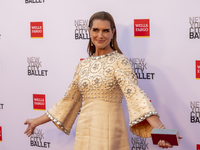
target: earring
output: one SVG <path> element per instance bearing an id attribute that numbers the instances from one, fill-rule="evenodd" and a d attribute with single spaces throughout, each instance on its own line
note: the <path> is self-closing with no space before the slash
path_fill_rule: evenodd
<path id="1" fill-rule="evenodd" d="M 111 43 L 112 45 L 111 46 L 113 47 L 113 38 L 111 38 Z"/>
<path id="2" fill-rule="evenodd" d="M 90 38 L 91 46 L 93 46 L 93 44 L 91 38 L 92 37 L 88 37 Z"/>

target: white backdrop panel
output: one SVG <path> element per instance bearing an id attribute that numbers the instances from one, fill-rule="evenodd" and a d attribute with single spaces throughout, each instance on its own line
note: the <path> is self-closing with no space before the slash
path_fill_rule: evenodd
<path id="1" fill-rule="evenodd" d="M 189 39 L 189 17 L 200 17 L 199 7 L 200 3 L 198 0 L 182 1 L 179 0 L 175 1 L 171 0 L 165 1 L 154 0 L 148 1 L 126 0 L 122 1 L 106 0 L 98 1 L 87 0 L 83 1 L 79 0 L 62 0 L 54 1 L 46 0 L 42 3 L 34 3 L 26 4 L 25 1 L 14 0 L 0 1 L 0 104 L 4 105 L 3 109 L 0 109 L 0 125 L 2 128 L 2 142 L 0 142 L 0 149 L 5 150 L 24 149 L 29 150 L 41 148 L 30 146 L 30 138 L 27 138 L 23 133 L 26 127 L 22 123 L 28 118 L 33 118 L 42 115 L 44 111 L 33 110 L 33 94 L 46 94 L 46 105 L 47 111 L 58 100 L 62 97 L 72 79 L 76 66 L 81 58 L 89 57 L 86 51 L 88 40 L 75 40 L 75 28 L 74 21 L 80 19 L 87 20 L 95 12 L 103 10 L 111 13 L 114 18 L 117 27 L 118 43 L 125 56 L 131 59 L 138 58 L 144 58 L 147 65 L 146 73 L 155 73 L 154 80 L 139 79 L 139 85 L 147 94 L 158 112 L 163 123 L 168 129 L 179 129 L 180 135 L 184 137 L 179 146 L 173 148 L 179 150 L 195 150 L 196 146 L 199 142 L 199 123 L 190 123 L 190 101 L 200 101 L 200 95 L 199 91 L 200 87 L 199 80 L 195 80 L 195 61 L 200 59 L 200 39 Z M 51 123 L 40 126 L 38 128 L 44 136 L 41 142 L 50 142 L 50 149 L 55 150 L 73 150 L 76 125 L 76 121 L 69 137 L 60 131 Z M 27 57 L 39 57 L 42 65 L 41 69 L 48 70 L 48 75 L 43 77 L 33 76 L 27 76 Z M 150 19 L 150 38 L 134 38 L 134 19 Z M 34 39 L 30 38 L 30 22 L 43 22 L 44 36 L 42 39 Z M 147 139 L 148 149 L 153 150 L 161 149 L 153 145 L 151 139 Z M 125 100 L 123 102 L 124 112 L 128 129 L 128 115 Z M 134 150 L 131 138 L 137 138 L 128 131 L 130 147 Z"/>

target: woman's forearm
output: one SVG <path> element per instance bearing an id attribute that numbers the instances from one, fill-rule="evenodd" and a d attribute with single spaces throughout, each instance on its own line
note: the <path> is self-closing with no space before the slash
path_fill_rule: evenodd
<path id="1" fill-rule="evenodd" d="M 34 119 L 33 124 L 36 126 L 43 124 L 52 120 L 45 114 L 39 117 Z"/>
<path id="2" fill-rule="evenodd" d="M 164 125 L 163 125 L 158 116 L 151 116 L 147 118 L 147 120 L 152 127 L 154 128 L 158 128 L 165 129 Z"/>

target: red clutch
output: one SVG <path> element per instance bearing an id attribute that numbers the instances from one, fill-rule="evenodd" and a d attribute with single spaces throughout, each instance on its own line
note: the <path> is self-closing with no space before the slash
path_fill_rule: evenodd
<path id="1" fill-rule="evenodd" d="M 168 142 L 172 145 L 174 146 L 178 146 L 180 141 L 179 136 L 178 130 L 166 129 L 153 129 L 151 133 L 152 140 L 154 145 L 157 145 L 160 140 L 163 140 Z"/>

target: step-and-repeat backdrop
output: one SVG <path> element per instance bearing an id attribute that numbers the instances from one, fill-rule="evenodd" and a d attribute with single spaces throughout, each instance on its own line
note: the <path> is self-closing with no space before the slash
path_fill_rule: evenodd
<path id="1" fill-rule="evenodd" d="M 27 150 L 39 149 L 64 150 L 73 150 L 76 125 L 76 121 L 69 136 L 57 129 L 52 122 L 37 127 L 33 135 L 30 138 L 23 134 L 26 128 L 24 123 L 27 118 L 34 118 L 44 114 L 46 110 L 50 109 L 63 95 L 73 77 L 76 65 L 83 59 L 89 57 L 86 51 L 89 37 L 88 28 L 88 21 L 91 15 L 98 11 L 106 11 L 112 14 L 115 20 L 117 31 L 117 39 L 120 47 L 124 54 L 130 60 L 139 81 L 139 85 L 147 94 L 160 116 L 161 121 L 169 129 L 178 129 L 180 134 L 183 138 L 180 143 L 179 147 L 174 146 L 174 149 L 181 150 L 200 150 L 200 126 L 199 128 L 200 118 L 200 77 L 200 13 L 199 8 L 200 4 L 199 0 L 181 1 L 168 0 L 164 1 L 154 0 L 145 0 L 141 1 L 135 0 L 129 1 L 103 0 L 99 1 L 87 0 L 53 0 L 0 0 L 0 150 L 18 150 L 22 149 Z M 136 136 L 128 131 L 130 146 L 131 150 L 159 150 L 160 148 L 152 144 L 152 138 L 145 139 Z M 128 129 L 128 112 L 125 100 L 123 100 L 123 107 Z"/>

